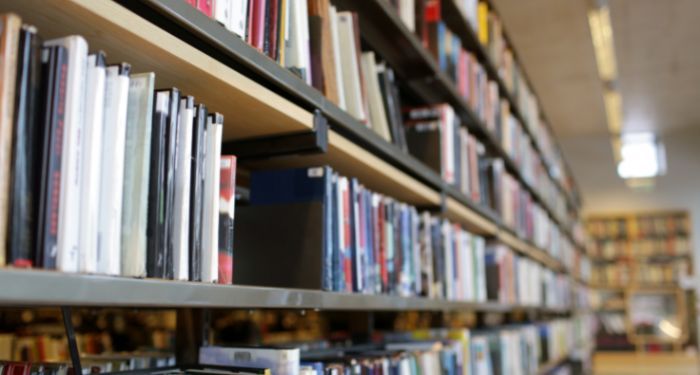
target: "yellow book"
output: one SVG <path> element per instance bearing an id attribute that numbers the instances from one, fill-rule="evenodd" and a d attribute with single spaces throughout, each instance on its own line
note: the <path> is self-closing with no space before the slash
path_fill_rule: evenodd
<path id="1" fill-rule="evenodd" d="M 280 0 L 279 4 L 280 10 L 280 18 L 278 34 L 278 62 L 281 66 L 285 67 L 286 47 L 285 41 L 287 37 L 286 33 L 288 20 L 287 11 L 288 6 L 287 4 L 288 0 Z"/>
<path id="2" fill-rule="evenodd" d="M 488 45 L 489 41 L 488 18 L 489 11 L 487 2 L 481 1 L 478 5 L 477 16 L 478 14 L 478 37 L 480 42 L 484 45 Z"/>

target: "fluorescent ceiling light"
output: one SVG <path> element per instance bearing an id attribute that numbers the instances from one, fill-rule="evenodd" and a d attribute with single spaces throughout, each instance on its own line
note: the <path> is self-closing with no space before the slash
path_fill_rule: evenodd
<path id="1" fill-rule="evenodd" d="M 607 6 L 603 6 L 589 11 L 588 15 L 589 23 L 599 75 L 602 80 L 607 82 L 615 80 L 617 75 L 615 53 L 612 28 L 610 20 L 609 9 Z"/>
<path id="2" fill-rule="evenodd" d="M 622 127 L 622 97 L 618 91 L 609 89 L 604 94 L 604 103 L 609 131 L 614 135 L 620 134 Z"/>
<path id="3" fill-rule="evenodd" d="M 665 151 L 663 146 L 652 133 L 636 133 L 632 134 L 626 134 L 621 137 L 620 148 L 620 161 L 617 168 L 618 175 L 624 179 L 641 178 L 649 178 L 665 174 L 666 167 L 665 160 Z"/>

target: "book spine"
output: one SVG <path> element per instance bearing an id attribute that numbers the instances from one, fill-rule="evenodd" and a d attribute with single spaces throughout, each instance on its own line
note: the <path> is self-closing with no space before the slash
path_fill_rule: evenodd
<path id="1" fill-rule="evenodd" d="M 268 57 L 272 56 L 271 44 L 272 14 L 272 3 L 276 0 L 266 0 L 264 6 L 264 19 L 262 29 L 263 39 L 262 50 L 263 54 L 267 55 Z"/>
<path id="2" fill-rule="evenodd" d="M 191 193 L 190 206 L 190 239 L 189 252 L 190 280 L 195 281 L 201 281 L 202 231 L 203 219 L 204 181 L 206 174 L 205 170 L 206 144 L 207 108 L 203 104 L 199 104 L 196 111 L 196 115 L 194 123 L 192 153 Z"/>
<path id="3" fill-rule="evenodd" d="M 157 278 L 165 278 L 165 247 L 164 242 L 165 188 L 162 182 L 165 180 L 166 136 L 167 119 L 169 114 L 169 91 L 158 91 L 155 95 L 153 115 L 153 126 L 150 146 L 151 162 L 149 174 L 148 193 L 147 245 L 147 258 L 146 262 L 147 276 Z"/>
<path id="4" fill-rule="evenodd" d="M 39 246 L 37 250 L 37 265 L 47 269 L 54 269 L 58 266 L 56 261 L 58 249 L 58 226 L 61 190 L 61 172 L 62 166 L 66 102 L 68 68 L 67 51 L 63 46 L 55 46 L 42 49 L 42 62 L 44 74 L 42 86 L 45 134 L 42 141 L 43 149 L 41 193 L 39 219 L 40 223 L 39 232 Z"/>
<path id="5" fill-rule="evenodd" d="M 59 209 L 57 266 L 59 270 L 66 272 L 78 272 L 80 250 L 79 249 L 80 211 L 82 163 L 82 148 L 81 137 L 83 133 L 85 84 L 86 82 L 87 54 L 88 47 L 85 39 L 79 36 L 70 36 L 63 38 L 47 41 L 45 45 L 61 45 L 66 48 L 68 55 L 68 75 L 66 87 L 66 97 L 64 135 L 62 148 L 61 193 Z"/>
<path id="6" fill-rule="evenodd" d="M 130 65 L 121 62 L 121 64 L 109 66 L 106 72 L 104 124 L 103 133 L 105 140 L 102 151 L 100 205 L 100 214 L 98 238 L 97 265 L 97 272 L 118 276 L 121 272 L 121 246 L 122 194 L 124 170 L 124 160 Z"/>
<path id="7" fill-rule="evenodd" d="M 177 173 L 177 147 L 179 127 L 179 123 L 180 93 L 178 89 L 174 88 L 169 90 L 169 105 L 168 118 L 166 128 L 166 135 L 165 172 L 163 184 L 165 188 L 164 207 L 164 227 L 163 231 L 164 245 L 165 278 L 170 279 L 174 278 L 175 233 L 175 212 L 174 208 L 175 198 L 175 177 Z"/>
<path id="8" fill-rule="evenodd" d="M 207 282 L 216 282 L 218 277 L 218 226 L 219 212 L 218 207 L 220 183 L 221 145 L 222 138 L 223 118 L 221 114 L 216 113 L 209 116 L 207 127 L 207 146 L 206 171 L 207 175 L 205 181 L 204 192 L 205 196 L 204 203 L 202 261 L 202 281 Z"/>
<path id="9" fill-rule="evenodd" d="M 20 17 L 14 14 L 5 14 L 0 17 L 0 59 L 2 63 L 0 67 L 0 266 L 4 266 L 6 262 L 8 235 L 7 231 L 10 207 L 11 174 L 12 158 L 13 125 L 15 105 L 18 53 L 21 23 Z"/>
<path id="10" fill-rule="evenodd" d="M 234 258 L 234 250 L 233 245 L 236 190 L 236 157 L 231 155 L 221 156 L 220 175 L 219 224 L 218 233 L 219 237 L 218 242 L 218 284 L 231 284 L 233 280 Z"/>
<path id="11" fill-rule="evenodd" d="M 204 14 L 209 17 L 213 17 L 214 4 L 212 3 L 216 0 L 196 0 L 197 2 L 197 9 Z"/>
<path id="12" fill-rule="evenodd" d="M 192 141 L 194 114 L 195 116 L 194 97 L 188 96 L 180 100 L 179 132 L 177 141 L 175 186 L 174 213 L 174 278 L 178 280 L 189 280 L 189 252 L 190 206 Z"/>
<path id="13" fill-rule="evenodd" d="M 264 52 L 265 29 L 266 29 L 265 19 L 267 3 L 270 0 L 250 0 L 252 4 L 253 8 L 252 19 L 252 36 L 251 41 L 252 46 L 259 50 L 259 51 Z"/>
<path id="14" fill-rule="evenodd" d="M 151 151 L 153 131 L 153 98 L 155 77 L 154 73 L 133 74 L 130 80 L 126 127 L 123 196 L 121 230 L 121 251 L 122 275 L 136 277 L 143 277 L 147 275 L 146 269 L 147 257 L 147 227 L 148 205 Z"/>
<path id="15" fill-rule="evenodd" d="M 41 60 L 39 42 L 35 27 L 24 25 L 20 31 L 16 88 L 16 98 L 14 112 L 14 135 L 12 165 L 13 175 L 11 187 L 8 252 L 7 264 L 17 267 L 32 267 L 35 258 L 39 186 L 39 178 L 41 147 L 40 141 L 39 101 Z"/>
<path id="16" fill-rule="evenodd" d="M 82 173 L 82 183 L 83 195 L 81 201 L 81 220 L 80 243 L 81 255 L 79 261 L 79 268 L 80 272 L 93 273 L 97 271 L 98 228 L 100 208 L 99 204 L 100 184 L 100 166 L 102 154 L 102 134 L 103 130 L 105 86 L 106 82 L 105 57 L 102 52 L 88 56 L 88 63 L 86 87 L 88 91 L 85 97 L 85 133 L 83 138 L 84 162 Z"/>

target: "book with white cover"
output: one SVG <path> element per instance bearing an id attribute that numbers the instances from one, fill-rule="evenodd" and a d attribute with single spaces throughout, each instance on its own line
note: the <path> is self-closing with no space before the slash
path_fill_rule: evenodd
<path id="1" fill-rule="evenodd" d="M 455 278 L 453 265 L 455 260 L 453 258 L 454 232 L 450 224 L 447 220 L 441 222 L 443 237 L 444 264 L 445 286 L 445 299 L 455 299 Z"/>
<path id="2" fill-rule="evenodd" d="M 82 146 L 81 137 L 83 133 L 86 75 L 88 51 L 88 45 L 85 38 L 74 35 L 46 41 L 44 46 L 61 46 L 67 49 L 68 55 L 68 67 L 66 89 L 66 102 L 63 132 L 64 136 L 62 148 L 62 167 L 58 227 L 57 269 L 66 272 L 78 272 L 79 260 L 80 200 L 82 199 L 81 184 L 82 172 Z"/>
<path id="3" fill-rule="evenodd" d="M 415 13 L 416 15 L 415 6 L 415 0 L 399 0 L 399 14 L 401 19 L 405 25 L 410 31 L 415 32 Z M 450 1 L 456 1 L 454 0 L 447 0 Z"/>
<path id="4" fill-rule="evenodd" d="M 486 287 L 485 255 L 485 238 L 478 236 L 472 236 L 473 240 L 473 244 L 475 267 L 474 266 L 476 277 L 476 296 L 475 300 L 478 302 L 486 302 L 487 298 Z"/>
<path id="5" fill-rule="evenodd" d="M 214 19 L 217 21 L 227 29 L 230 30 L 232 29 L 231 21 L 232 23 L 232 0 L 217 0 L 213 2 L 214 7 L 213 11 Z"/>
<path id="6" fill-rule="evenodd" d="M 362 76 L 365 82 L 370 119 L 370 127 L 384 139 L 388 142 L 392 141 L 385 107 L 379 82 L 375 56 L 374 52 L 369 51 L 363 53 L 361 57 L 362 69 L 364 73 Z"/>
<path id="7" fill-rule="evenodd" d="M 340 58 L 340 64 L 343 77 L 342 81 L 343 83 L 345 102 L 348 113 L 360 121 L 367 121 L 367 116 L 365 112 L 364 101 L 362 96 L 360 68 L 358 64 L 353 17 L 352 12 L 339 12 L 337 16 Z"/>
<path id="8" fill-rule="evenodd" d="M 341 61 L 339 38 L 338 29 L 337 8 L 334 6 L 329 6 L 329 18 L 331 37 L 331 42 L 333 53 L 333 59 L 335 68 L 334 72 L 336 76 L 336 83 L 338 102 L 338 107 L 346 111 L 346 102 L 344 92 L 345 94 Z"/>
<path id="9" fill-rule="evenodd" d="M 236 34 L 241 38 L 245 38 L 248 22 L 247 16 L 248 12 L 249 0 L 231 0 L 231 10 L 230 15 L 229 30 Z"/>
<path id="10" fill-rule="evenodd" d="M 221 148 L 223 125 L 223 115 L 216 113 L 209 116 L 207 120 L 207 130 L 206 134 L 207 150 L 205 165 L 204 199 L 203 210 L 202 253 L 202 281 L 207 282 L 216 282 L 218 277 L 218 224 L 219 212 L 218 205 L 220 194 L 220 168 Z"/>
<path id="11" fill-rule="evenodd" d="M 270 369 L 271 373 L 275 375 L 298 375 L 300 364 L 300 348 L 277 348 L 255 347 L 243 347 L 239 348 L 233 347 L 205 346 L 200 348 L 199 355 L 199 363 L 204 365 L 231 366 L 266 368 Z"/>
<path id="12" fill-rule="evenodd" d="M 309 85 L 312 84 L 311 80 L 310 49 L 309 41 L 308 20 L 307 5 L 306 1 L 290 1 L 289 4 L 288 34 L 289 38 L 285 40 L 285 67 L 289 69 L 296 74 Z"/>
<path id="13" fill-rule="evenodd" d="M 121 274 L 125 276 L 146 277 L 147 241 L 148 184 L 150 175 L 152 130 L 155 74 L 151 73 L 132 74 L 129 83 L 125 143 L 124 173 L 121 232 Z"/>
<path id="14" fill-rule="evenodd" d="M 191 170 L 193 133 L 195 112 L 194 99 L 191 95 L 180 99 L 180 127 L 178 135 L 178 144 L 175 181 L 174 224 L 175 229 L 173 233 L 174 239 L 174 257 L 173 261 L 174 269 L 174 280 L 189 280 L 189 257 L 190 205 Z"/>
<path id="15" fill-rule="evenodd" d="M 97 256 L 99 205 L 100 179 L 100 167 L 102 147 L 102 135 L 106 71 L 105 55 L 102 51 L 88 56 L 84 119 L 83 153 L 82 184 L 80 237 L 79 242 L 80 253 L 79 258 L 79 272 L 92 273 L 97 272 Z"/>
<path id="16" fill-rule="evenodd" d="M 103 145 L 101 167 L 100 216 L 98 229 L 97 272 L 112 275 L 119 275 L 121 271 L 121 231 L 122 195 L 124 167 L 125 143 L 127 110 L 128 102 L 130 66 L 125 63 L 108 66 L 106 77 L 105 102 L 103 136 Z"/>

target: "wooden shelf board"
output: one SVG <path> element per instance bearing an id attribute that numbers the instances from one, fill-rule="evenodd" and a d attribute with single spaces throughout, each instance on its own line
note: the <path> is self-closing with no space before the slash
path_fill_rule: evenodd
<path id="1" fill-rule="evenodd" d="M 214 59 L 112 1 L 104 0 L 25 0 L 1 2 L 0 11 L 13 11 L 18 13 L 24 21 L 35 25 L 44 39 L 73 35 L 82 35 L 88 42 L 90 51 L 104 50 L 109 63 L 126 61 L 131 64 L 134 72 L 145 72 L 152 71 L 156 73 L 156 88 L 177 87 L 185 94 L 194 96 L 196 101 L 205 103 L 210 110 L 222 113 L 225 117 L 224 136 L 226 140 L 311 130 L 313 122 L 312 114 Z"/>

